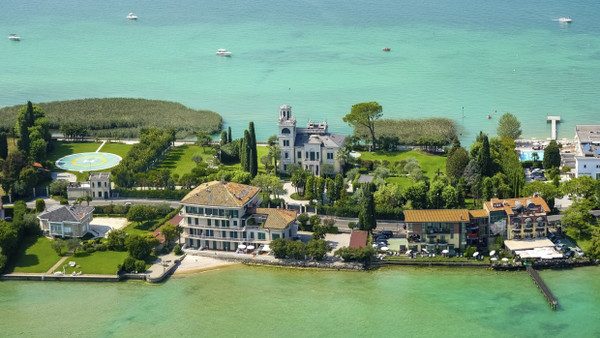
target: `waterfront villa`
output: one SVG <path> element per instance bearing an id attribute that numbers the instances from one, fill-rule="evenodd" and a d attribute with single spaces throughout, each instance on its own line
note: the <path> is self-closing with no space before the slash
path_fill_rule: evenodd
<path id="1" fill-rule="evenodd" d="M 424 249 L 431 252 L 440 252 L 444 250 L 463 250 L 468 246 L 472 246 L 482 250 L 488 247 L 496 236 L 501 235 L 507 240 L 515 240 L 543 238 L 548 234 L 548 225 L 547 214 L 551 210 L 541 197 L 530 197 L 528 198 L 500 199 L 494 198 L 484 204 L 482 209 L 476 210 L 458 209 L 436 210 L 408 210 L 404 212 L 408 235 L 408 244 L 410 249 L 414 251 L 420 251 Z"/>
<path id="2" fill-rule="evenodd" d="M 259 248 L 278 238 L 291 238 L 297 236 L 296 211 L 283 209 L 263 208 L 259 207 L 261 201 L 259 197 L 260 188 L 253 186 L 229 182 L 214 181 L 202 184 L 186 195 L 181 202 L 183 207 L 180 213 L 182 217 L 180 225 L 183 229 L 182 237 L 187 248 L 235 251 L 242 245 L 250 250 Z"/>
<path id="3" fill-rule="evenodd" d="M 589 176 L 595 179 L 600 179 L 600 125 L 576 125 L 575 130 L 575 177 L 578 177 L 582 175 Z"/>
<path id="4" fill-rule="evenodd" d="M 295 163 L 317 176 L 321 175 L 323 164 L 331 165 L 333 169 L 333 173 L 339 173 L 342 167 L 336 157 L 337 152 L 344 144 L 345 136 L 328 132 L 328 127 L 327 122 L 313 122 L 309 121 L 306 128 L 296 127 L 296 118 L 291 115 L 291 106 L 287 105 L 280 106 L 278 126 L 279 128 L 279 145 L 281 152 L 279 164 L 279 172 L 286 172 L 289 165 Z"/>
<path id="5" fill-rule="evenodd" d="M 108 172 L 91 172 L 87 182 L 70 182 L 67 188 L 67 193 L 68 199 L 74 199 L 88 195 L 94 199 L 109 199 L 111 196 L 111 174 Z"/>
<path id="6" fill-rule="evenodd" d="M 45 235 L 57 237 L 81 237 L 85 235 L 90 228 L 90 223 L 93 218 L 94 207 L 74 205 L 57 205 L 49 208 L 37 216 L 40 221 L 41 228 Z"/>

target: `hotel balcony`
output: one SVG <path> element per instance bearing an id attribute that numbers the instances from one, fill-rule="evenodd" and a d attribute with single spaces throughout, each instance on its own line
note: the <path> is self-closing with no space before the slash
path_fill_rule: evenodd
<path id="1" fill-rule="evenodd" d="M 255 239 L 250 239 L 246 238 L 236 237 L 224 236 L 226 237 L 218 236 L 209 236 L 202 234 L 203 235 L 191 234 L 184 234 L 183 238 L 184 237 L 188 238 L 201 239 L 208 240 L 229 241 L 255 241 Z"/>

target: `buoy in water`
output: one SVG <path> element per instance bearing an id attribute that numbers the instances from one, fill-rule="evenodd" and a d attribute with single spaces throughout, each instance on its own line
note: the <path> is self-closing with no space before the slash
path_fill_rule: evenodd
<path id="1" fill-rule="evenodd" d="M 488 115 L 487 118 L 490 119 L 493 117 L 490 115 Z"/>

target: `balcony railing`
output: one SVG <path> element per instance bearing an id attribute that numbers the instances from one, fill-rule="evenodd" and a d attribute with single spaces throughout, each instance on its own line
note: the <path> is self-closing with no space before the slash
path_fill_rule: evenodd
<path id="1" fill-rule="evenodd" d="M 225 237 L 219 236 L 208 236 L 204 234 L 200 235 L 194 234 L 184 234 L 184 237 L 199 239 L 212 240 L 219 240 L 240 241 L 245 241 L 250 239 L 240 237 L 236 237 L 226 236 Z M 255 239 L 251 239 L 249 240 L 253 240 Z"/>

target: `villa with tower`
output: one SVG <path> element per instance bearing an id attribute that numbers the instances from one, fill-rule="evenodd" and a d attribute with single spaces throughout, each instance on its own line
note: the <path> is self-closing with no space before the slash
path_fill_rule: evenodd
<path id="1" fill-rule="evenodd" d="M 296 127 L 296 118 L 291 115 L 291 106 L 287 105 L 280 106 L 278 126 L 279 128 L 279 146 L 281 151 L 281 155 L 279 163 L 279 170 L 286 173 L 289 165 L 295 163 L 299 165 L 304 169 L 311 171 L 315 176 L 320 176 L 323 165 L 328 164 L 332 166 L 334 173 L 338 173 L 342 170 L 340 164 L 336 157 L 337 152 L 344 144 L 345 136 L 328 132 L 327 122 L 315 122 L 309 121 L 306 128 Z"/>

